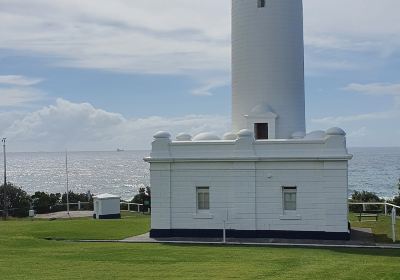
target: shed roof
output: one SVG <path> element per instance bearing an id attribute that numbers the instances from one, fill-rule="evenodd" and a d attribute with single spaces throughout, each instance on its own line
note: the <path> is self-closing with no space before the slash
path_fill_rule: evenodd
<path id="1" fill-rule="evenodd" d="M 94 196 L 94 198 L 103 200 L 104 199 L 120 199 L 120 196 L 106 193 L 105 194 L 101 194 Z"/>

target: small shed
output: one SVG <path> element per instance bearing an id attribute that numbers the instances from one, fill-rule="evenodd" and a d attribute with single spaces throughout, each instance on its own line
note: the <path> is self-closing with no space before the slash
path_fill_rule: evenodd
<path id="1" fill-rule="evenodd" d="M 93 197 L 94 209 L 94 211 L 93 218 L 98 219 L 119 219 L 121 218 L 120 209 L 120 196 L 109 194 L 101 194 Z"/>

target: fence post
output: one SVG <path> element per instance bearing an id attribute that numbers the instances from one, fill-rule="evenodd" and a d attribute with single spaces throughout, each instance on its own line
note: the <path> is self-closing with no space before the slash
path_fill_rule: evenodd
<path id="1" fill-rule="evenodd" d="M 81 203 L 82 202 L 78 201 L 78 210 L 81 210 Z"/>
<path id="2" fill-rule="evenodd" d="M 130 203 L 126 203 L 128 204 L 128 212 L 130 212 Z"/>
<path id="3" fill-rule="evenodd" d="M 387 207 L 387 203 L 385 199 L 384 209 L 385 211 L 385 215 L 386 217 L 388 213 L 387 209 L 388 211 Z"/>
<path id="4" fill-rule="evenodd" d="M 226 244 L 226 222 L 224 219 L 223 224 L 223 244 Z"/>
<path id="5" fill-rule="evenodd" d="M 364 213 L 366 210 L 366 204 L 363 203 L 362 205 Z"/>
<path id="6" fill-rule="evenodd" d="M 392 235 L 393 243 L 397 242 L 396 241 L 396 209 L 397 208 L 393 207 L 392 212 Z"/>

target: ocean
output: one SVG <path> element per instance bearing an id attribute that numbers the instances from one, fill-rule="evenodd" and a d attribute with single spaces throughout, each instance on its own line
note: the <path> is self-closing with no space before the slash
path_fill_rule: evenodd
<path id="1" fill-rule="evenodd" d="M 142 160 L 148 155 L 149 151 L 123 151 L 119 152 L 68 152 L 69 188 L 75 192 L 85 192 L 89 190 L 93 193 L 109 193 L 121 195 L 123 199 L 130 199 L 137 193 L 140 187 L 149 186 L 149 165 Z M 382 197 L 392 197 L 398 193 L 397 183 L 400 176 L 400 148 L 350 148 L 349 152 L 355 156 L 349 165 L 349 192 L 351 193 L 355 190 L 364 190 L 373 192 Z M 7 153 L 7 168 L 8 180 L 31 194 L 36 191 L 53 192 L 64 192 L 66 184 L 65 167 L 65 153 Z"/>

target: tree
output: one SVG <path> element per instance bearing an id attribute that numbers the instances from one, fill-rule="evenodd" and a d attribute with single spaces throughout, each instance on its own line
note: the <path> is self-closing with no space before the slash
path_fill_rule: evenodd
<path id="1" fill-rule="evenodd" d="M 83 202 L 89 202 L 93 199 L 86 193 L 75 193 L 71 191 L 70 190 L 68 194 L 69 202 L 72 203 L 77 203 L 78 201 Z M 67 196 L 65 192 L 62 196 L 62 203 L 67 203 Z"/>
<path id="2" fill-rule="evenodd" d="M 131 202 L 134 203 L 143 204 L 142 210 L 143 212 L 147 212 L 150 207 L 151 209 L 151 192 L 150 187 L 147 186 L 146 188 L 141 188 L 139 189 L 139 193 L 136 195 L 134 197 Z"/>
<path id="3" fill-rule="evenodd" d="M 391 202 L 394 204 L 398 206 L 400 206 L 400 193 L 398 196 L 394 197 L 393 201 Z"/>
<path id="4" fill-rule="evenodd" d="M 352 194 L 351 201 L 354 202 L 384 202 L 384 200 L 377 196 L 375 193 L 364 191 L 358 192 L 360 191 L 356 191 Z M 362 206 L 360 205 L 350 205 L 350 210 L 354 212 L 358 212 L 362 211 Z M 370 210 L 378 210 L 382 207 L 378 205 L 371 205 L 368 207 L 372 209 Z"/>
<path id="5" fill-rule="evenodd" d="M 398 180 L 398 184 L 397 184 L 399 192 L 399 196 L 400 194 L 400 177 Z"/>
<path id="6" fill-rule="evenodd" d="M 85 193 L 75 193 L 71 191 L 69 191 L 68 195 L 69 203 L 78 203 L 79 201 L 82 202 L 88 202 L 90 203 L 81 205 L 81 209 L 84 210 L 93 210 L 93 199 L 90 193 L 91 192 Z M 62 196 L 62 203 L 66 204 L 67 202 L 67 195 L 65 192 Z"/>
<path id="7" fill-rule="evenodd" d="M 8 209 L 10 209 L 9 214 L 16 217 L 24 217 L 28 216 L 31 203 L 31 199 L 29 195 L 24 191 L 20 188 L 16 186 L 11 183 L 7 183 L 6 188 L 8 204 Z M 4 208 L 4 183 L 0 188 L 0 209 L 3 210 Z"/>
<path id="8" fill-rule="evenodd" d="M 400 179 L 399 177 L 397 185 L 399 190 L 399 194 L 395 197 L 394 198 L 392 202 L 394 204 L 400 206 Z"/>
<path id="9" fill-rule="evenodd" d="M 35 193 L 32 197 L 34 208 L 35 211 L 40 214 L 45 213 L 53 212 L 59 210 L 59 209 L 55 207 L 60 203 L 61 198 L 61 194 L 60 193 L 52 194 L 48 194 L 44 192 L 35 192 Z"/>

